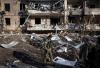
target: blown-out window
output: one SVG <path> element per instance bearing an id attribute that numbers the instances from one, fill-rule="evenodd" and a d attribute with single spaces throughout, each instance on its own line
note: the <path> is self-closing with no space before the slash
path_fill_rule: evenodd
<path id="1" fill-rule="evenodd" d="M 23 25 L 25 22 L 25 18 L 20 18 L 20 25 Z"/>
<path id="2" fill-rule="evenodd" d="M 10 3 L 5 3 L 5 11 L 10 11 Z"/>
<path id="3" fill-rule="evenodd" d="M 25 4 L 20 4 L 20 10 L 25 10 Z"/>
<path id="4" fill-rule="evenodd" d="M 11 25 L 11 23 L 10 18 L 5 18 L 5 21 L 6 25 Z"/>
<path id="5" fill-rule="evenodd" d="M 35 18 L 35 24 L 41 24 L 41 18 Z"/>

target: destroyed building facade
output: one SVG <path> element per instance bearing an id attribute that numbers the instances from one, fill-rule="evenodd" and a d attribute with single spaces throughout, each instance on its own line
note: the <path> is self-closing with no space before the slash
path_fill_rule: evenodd
<path id="1" fill-rule="evenodd" d="M 20 19 L 19 21 L 20 18 L 18 14 L 18 13 L 20 10 L 19 6 L 20 8 L 20 2 L 17 0 L 0 0 L 0 8 L 1 10 L 0 11 L 4 11 L 5 13 L 3 16 L 3 23 L 2 21 L 3 25 L 3 30 L 16 30 L 16 28 L 18 28 L 20 24 Z"/>
<path id="2" fill-rule="evenodd" d="M 84 3 L 83 5 L 83 1 L 77 0 L 73 1 L 75 0 L 0 0 L 1 1 L 0 4 L 0 10 L 5 12 L 5 14 L 3 16 L 3 21 L 1 22 L 3 27 L 3 30 L 12 30 L 16 31 L 16 30 L 20 31 L 22 26 L 24 25 L 28 25 L 26 26 L 28 31 L 51 31 L 55 30 L 55 28 L 58 30 L 64 30 L 65 28 L 68 29 L 79 30 L 82 23 L 82 22 L 86 23 L 83 25 L 85 25 L 85 29 L 87 30 L 100 31 L 100 14 L 99 10 L 100 6 L 100 1 L 92 0 L 88 0 L 84 1 Z M 67 22 L 67 23 L 66 27 L 61 26 L 66 22 Z M 81 17 L 83 16 L 84 18 Z M 81 20 L 83 19 L 84 21 Z M 67 20 L 68 18 L 68 22 Z"/>

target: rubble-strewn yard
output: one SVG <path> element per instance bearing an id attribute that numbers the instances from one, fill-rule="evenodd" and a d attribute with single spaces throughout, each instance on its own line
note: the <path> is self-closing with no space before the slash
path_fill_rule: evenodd
<path id="1" fill-rule="evenodd" d="M 60 66 L 57 66 L 53 67 L 55 66 L 45 65 L 43 63 L 43 51 L 33 45 L 30 44 L 30 40 L 31 36 L 29 35 L 20 35 L 14 34 L 16 35 L 4 35 L 0 36 L 0 45 L 1 43 L 0 48 L 0 68 L 53 68 L 57 67 L 55 68 L 60 68 Z"/>
<path id="2" fill-rule="evenodd" d="M 84 67 L 85 66 L 89 66 L 93 64 L 92 61 L 96 63 L 99 59 L 98 60 L 99 52 L 99 48 L 95 41 L 96 39 L 92 37 L 86 36 L 79 40 L 75 40 L 75 38 L 70 36 L 65 35 L 67 36 L 52 35 L 51 40 L 53 42 L 52 46 L 53 44 L 53 52 L 52 56 L 53 54 L 53 59 L 52 61 L 57 64 L 53 65 L 45 65 L 44 62 L 44 55 L 46 54 L 43 54 L 48 52 L 43 52 L 45 51 L 41 49 L 43 45 L 47 44 L 47 35 L 42 35 L 41 37 L 35 34 L 30 35 L 20 34 L 19 35 L 15 34 L 16 35 L 12 34 L 14 35 L 4 35 L 0 36 L 0 68 L 62 68 L 62 67 L 66 68 L 67 65 L 72 66 L 78 67 L 82 68 L 80 67 L 81 62 L 80 64 L 80 59 L 85 59 L 86 64 L 82 63 Z M 93 66 L 97 68 L 98 68 L 98 64 L 94 64 Z M 94 60 L 93 61 L 90 57 L 92 54 Z M 87 46 L 88 46 L 88 47 L 89 52 L 87 52 Z M 82 51 L 82 49 L 86 49 L 85 51 Z M 84 42 L 79 42 L 82 40 Z M 45 44 L 42 43 L 45 42 Z M 97 55 L 95 54 L 96 52 L 97 54 Z M 83 46 L 85 45 L 86 47 Z M 88 55 L 86 54 L 89 53 Z M 36 44 L 37 42 L 37 46 Z M 89 45 L 87 45 L 88 43 Z M 90 51 L 89 49 L 91 49 Z M 78 64 L 79 66 L 77 66 Z"/>
<path id="3" fill-rule="evenodd" d="M 29 44 L 28 40 L 30 39 L 29 36 L 25 35 L 24 36 L 22 35 L 23 36 L 17 35 L 14 36 L 14 35 L 11 36 L 1 36 L 0 39 L 0 43 L 3 44 L 8 44 L 12 42 L 13 41 L 19 42 L 18 43 L 18 44 L 12 47 L 8 48 L 6 48 L 0 47 L 0 64 L 9 67 L 7 66 L 13 65 L 17 63 L 21 65 L 25 65 L 26 64 L 21 63 L 23 62 L 27 64 L 30 64 L 29 66 L 32 65 L 34 64 L 35 60 L 40 60 L 38 61 L 41 62 L 42 62 L 41 58 L 42 56 L 41 55 L 42 53 L 40 52 L 42 51 Z M 26 66 L 28 65 L 25 66 L 27 67 L 17 67 L 20 68 L 31 68 Z M 38 56 L 38 59 L 37 58 Z"/>

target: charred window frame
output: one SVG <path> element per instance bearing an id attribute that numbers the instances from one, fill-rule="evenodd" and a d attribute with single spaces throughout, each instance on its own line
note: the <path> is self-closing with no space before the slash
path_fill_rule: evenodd
<path id="1" fill-rule="evenodd" d="M 60 23 L 60 18 L 50 18 L 51 25 L 55 25 Z"/>
<path id="2" fill-rule="evenodd" d="M 5 11 L 11 12 L 10 11 L 10 3 L 6 3 L 4 4 L 5 6 Z"/>
<path id="3" fill-rule="evenodd" d="M 25 5 L 26 4 L 22 3 L 20 5 L 20 10 L 25 10 Z"/>
<path id="4" fill-rule="evenodd" d="M 92 4 L 88 7 L 93 8 L 97 7 L 96 6 L 95 4 Z"/>
<path id="5" fill-rule="evenodd" d="M 10 26 L 11 25 L 11 21 L 10 18 L 5 18 L 5 21 L 6 25 Z"/>
<path id="6" fill-rule="evenodd" d="M 35 18 L 35 24 L 41 24 L 41 18 Z"/>
<path id="7" fill-rule="evenodd" d="M 37 9 L 39 4 L 35 3 L 35 9 Z"/>
<path id="8" fill-rule="evenodd" d="M 23 17 L 24 18 L 20 18 L 20 25 L 23 25 L 25 22 L 25 18 Z"/>

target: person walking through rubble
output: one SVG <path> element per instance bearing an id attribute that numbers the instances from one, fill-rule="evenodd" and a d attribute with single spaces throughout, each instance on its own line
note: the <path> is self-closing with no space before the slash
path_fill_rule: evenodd
<path id="1" fill-rule="evenodd" d="M 44 55 L 44 59 L 43 60 L 45 64 L 52 64 L 53 55 L 52 54 L 52 45 L 53 45 L 51 41 L 51 35 L 49 35 L 45 41 L 43 45 Z"/>

